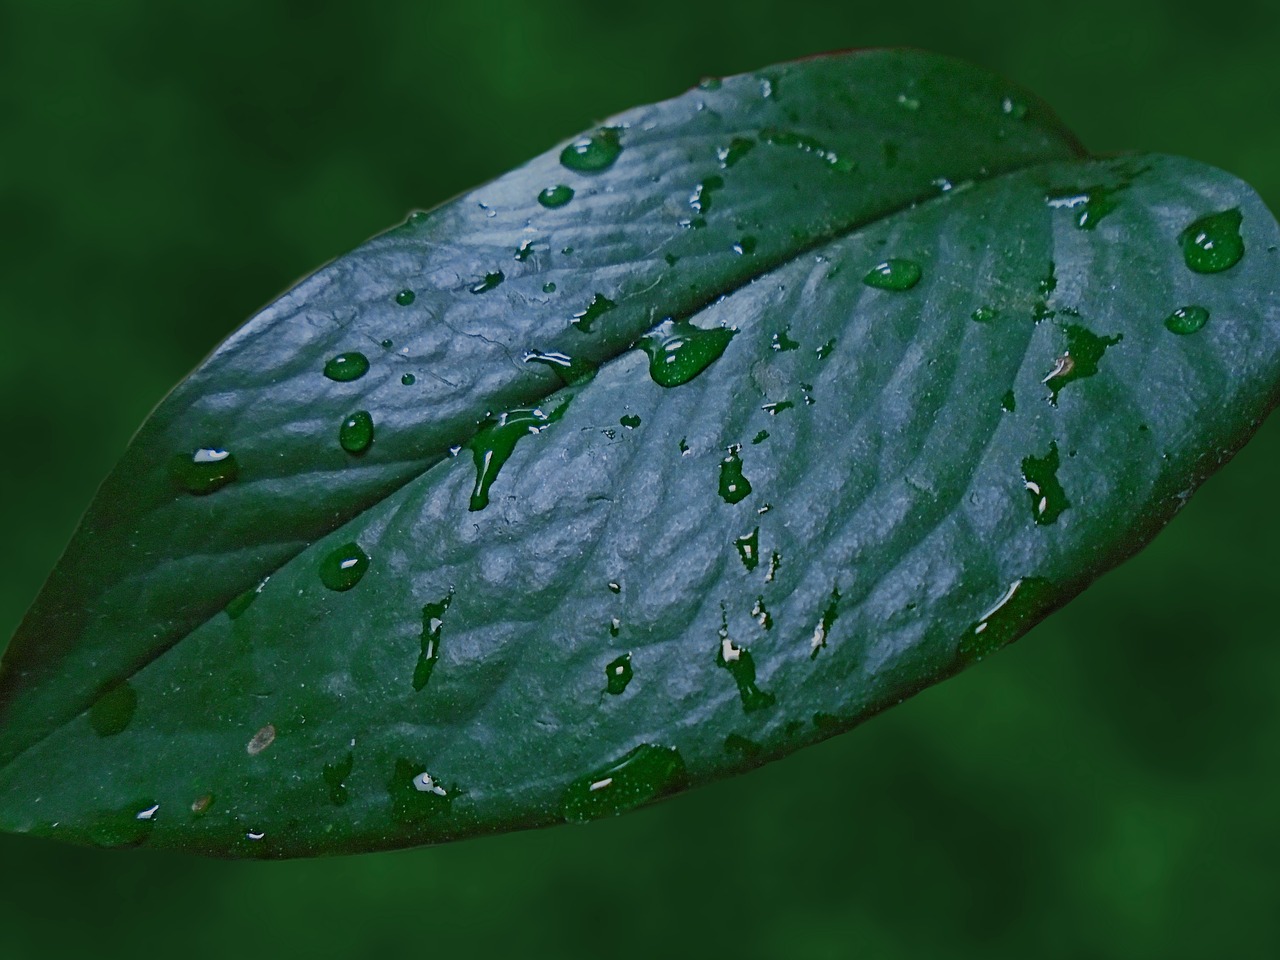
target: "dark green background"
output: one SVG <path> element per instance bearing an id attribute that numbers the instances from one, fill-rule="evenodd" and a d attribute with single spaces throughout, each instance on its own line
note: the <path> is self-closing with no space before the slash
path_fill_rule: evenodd
<path id="1" fill-rule="evenodd" d="M 1272 423 L 1149 549 L 1010 650 L 857 731 L 762 770 L 618 820 L 394 854 L 287 864 L 219 863 L 142 852 L 106 853 L 0 836 L 0 957 L 301 955 L 883 957 L 1136 957 L 1275 956 L 1280 950 L 1280 652 L 1274 607 L 1280 423 Z M 501 173 L 611 112 L 678 93 L 703 75 L 733 73 L 832 48 L 907 44 L 951 53 L 993 68 L 1041 93 L 1094 151 L 1164 150 L 1222 166 L 1249 181 L 1280 211 L 1280 14 L 1267 2 L 1026 5 L 1019 3 L 730 3 L 534 0 L 442 9 L 435 4 L 224 1 L 206 5 L 116 0 L 109 4 L 5 0 L 0 6 L 0 390 L 4 442 L 0 633 L 16 626 L 97 485 L 153 403 L 229 330 L 296 278 L 402 217 Z"/>

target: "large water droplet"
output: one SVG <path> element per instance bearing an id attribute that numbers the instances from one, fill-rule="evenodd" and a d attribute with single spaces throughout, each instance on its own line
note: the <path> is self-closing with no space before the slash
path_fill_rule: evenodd
<path id="1" fill-rule="evenodd" d="M 370 365 L 366 356 L 359 352 L 351 351 L 333 357 L 325 364 L 324 375 L 333 381 L 342 382 L 350 382 L 360 379 L 368 372 Z"/>
<path id="2" fill-rule="evenodd" d="M 1036 523 L 1041 525 L 1052 524 L 1071 505 L 1056 476 L 1060 464 L 1057 443 L 1051 441 L 1048 453 L 1042 457 L 1028 456 L 1022 460 L 1022 470 L 1025 487 L 1030 497 L 1032 513 Z"/>
<path id="3" fill-rule="evenodd" d="M 596 368 L 589 362 L 558 352 L 529 351 L 522 358 L 525 363 L 539 363 L 550 367 L 565 384 L 571 386 L 589 381 L 596 375 Z"/>
<path id="4" fill-rule="evenodd" d="M 641 744 L 618 760 L 571 783 L 561 795 L 561 812 L 565 820 L 572 822 L 587 822 L 604 817 L 617 815 L 659 798 L 680 788 L 686 780 L 685 766 L 677 749 L 650 744 Z"/>
<path id="5" fill-rule="evenodd" d="M 612 695 L 619 695 L 623 693 L 633 677 L 633 669 L 631 665 L 631 654 L 629 653 L 612 660 L 605 668 L 606 680 L 606 692 Z"/>
<path id="6" fill-rule="evenodd" d="M 568 399 L 548 414 L 537 408 L 517 409 L 492 416 L 481 422 L 476 434 L 466 445 L 473 451 L 476 472 L 476 480 L 470 499 L 470 511 L 480 511 L 488 505 L 490 488 L 521 438 L 538 433 L 561 418 L 569 403 Z"/>
<path id="7" fill-rule="evenodd" d="M 722 616 L 722 625 L 719 632 L 719 641 L 716 651 L 716 664 L 730 673 L 737 685 L 744 712 L 749 713 L 772 707 L 776 702 L 774 695 L 760 689 L 757 684 L 755 664 L 749 650 L 734 643 L 730 636 L 726 621 Z"/>
<path id="8" fill-rule="evenodd" d="M 172 480 L 190 495 L 201 496 L 212 494 L 234 481 L 239 476 L 239 464 L 234 454 L 224 450 L 201 448 L 189 456 L 179 455 L 171 459 L 169 472 Z"/>
<path id="9" fill-rule="evenodd" d="M 1180 335 L 1187 335 L 1199 331 L 1207 322 L 1209 318 L 1209 312 L 1205 307 L 1194 305 L 1189 305 L 1176 310 L 1167 317 L 1164 322 L 1165 327 L 1171 332 Z"/>
<path id="10" fill-rule="evenodd" d="M 108 737 L 120 734 L 128 727 L 134 716 L 138 701 L 137 692 L 125 681 L 116 686 L 99 697 L 90 710 L 89 717 L 91 727 L 99 737 Z"/>
<path id="11" fill-rule="evenodd" d="M 558 208 L 568 204 L 573 198 L 576 192 L 567 185 L 561 184 L 543 189 L 538 195 L 537 200 L 542 206 L 552 209 Z"/>
<path id="12" fill-rule="evenodd" d="M 959 657 L 966 662 L 974 662 L 1009 644 L 1036 622 L 1039 614 L 1052 602 L 1050 582 L 1042 578 L 1031 577 L 1014 580 L 1000 598 L 969 629 L 961 639 L 957 652 Z"/>
<path id="13" fill-rule="evenodd" d="M 330 553 L 321 563 L 319 570 L 320 579 L 324 586 L 333 591 L 347 591 L 356 586 L 368 571 L 370 564 L 370 558 L 356 543 L 349 543 L 341 546 Z"/>
<path id="14" fill-rule="evenodd" d="M 426 604 L 423 608 L 420 656 L 415 667 L 412 684 L 416 691 L 422 691 L 429 682 L 440 655 L 440 642 L 445 616 L 452 602 L 454 592 L 450 590 L 446 596 L 438 601 Z"/>
<path id="15" fill-rule="evenodd" d="M 1235 265 L 1244 255 L 1244 244 L 1240 231 L 1242 215 L 1238 207 L 1199 218 L 1187 227 L 1179 237 L 1186 264 L 1191 270 L 1201 273 L 1212 273 L 1224 271 Z"/>
<path id="16" fill-rule="evenodd" d="M 619 128 L 610 127 L 601 129 L 590 135 L 579 138 L 564 148 L 560 155 L 560 162 L 567 168 L 580 173 L 593 173 L 602 171 L 613 165 L 622 151 Z"/>
<path id="17" fill-rule="evenodd" d="M 721 461 L 719 480 L 719 494 L 727 503 L 735 504 L 746 498 L 752 491 L 751 485 L 743 473 L 743 465 L 740 455 L 740 445 L 735 445 L 729 448 L 727 456 Z"/>
<path id="18" fill-rule="evenodd" d="M 592 325 L 600 316 L 616 307 L 616 303 L 600 293 L 595 293 L 587 306 L 573 317 L 572 323 L 580 332 L 589 333 Z"/>
<path id="19" fill-rule="evenodd" d="M 869 286 L 885 290 L 899 292 L 911 289 L 920 281 L 922 274 L 920 265 L 911 259 L 891 258 L 872 268 L 864 278 L 864 283 Z"/>
<path id="20" fill-rule="evenodd" d="M 374 422 L 371 414 L 366 411 L 357 411 L 346 418 L 341 425 L 339 432 L 339 441 L 342 448 L 353 455 L 361 455 L 369 449 L 374 439 Z"/>
<path id="21" fill-rule="evenodd" d="M 723 354 L 737 331 L 723 327 L 708 329 L 699 328 L 687 321 L 667 320 L 637 344 L 650 358 L 649 371 L 652 379 L 661 386 L 672 387 L 684 384 L 695 378 Z"/>

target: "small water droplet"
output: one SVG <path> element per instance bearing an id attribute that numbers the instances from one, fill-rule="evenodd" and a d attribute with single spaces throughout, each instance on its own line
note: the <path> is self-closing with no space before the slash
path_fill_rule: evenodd
<path id="1" fill-rule="evenodd" d="M 640 426 L 642 421 L 640 417 L 636 415 L 623 415 L 620 420 L 620 424 L 627 429 L 634 429 Z"/>
<path id="2" fill-rule="evenodd" d="M 1060 460 L 1056 442 L 1051 442 L 1048 453 L 1042 457 L 1028 456 L 1022 460 L 1022 471 L 1025 487 L 1030 497 L 1033 517 L 1038 525 L 1054 524 L 1061 514 L 1071 506 L 1057 477 Z"/>
<path id="3" fill-rule="evenodd" d="M 760 430 L 753 438 L 751 442 L 754 445 L 758 445 L 766 440 L 770 436 L 767 430 Z"/>
<path id="4" fill-rule="evenodd" d="M 454 791 L 446 788 L 431 775 L 421 764 L 402 758 L 395 761 L 393 774 L 386 785 L 392 806 L 391 814 L 394 821 L 403 824 L 410 824 L 447 815 L 451 805 Z"/>
<path id="5" fill-rule="evenodd" d="M 352 351 L 337 355 L 329 360 L 324 367 L 324 375 L 331 380 L 338 382 L 350 382 L 360 379 L 368 372 L 370 365 L 366 356 L 359 352 Z"/>
<path id="6" fill-rule="evenodd" d="M 476 471 L 476 479 L 470 499 L 470 511 L 480 511 L 488 505 L 490 488 L 521 438 L 537 434 L 562 417 L 570 401 L 566 399 L 548 414 L 537 408 L 526 408 L 509 411 L 484 419 L 467 445 L 472 450 Z"/>
<path id="7" fill-rule="evenodd" d="M 776 416 L 778 414 L 794 407 L 793 401 L 781 401 L 779 402 L 773 402 L 762 405 L 761 409 L 772 416 Z"/>
<path id="8" fill-rule="evenodd" d="M 320 579 L 324 586 L 333 591 L 347 591 L 355 587 L 369 570 L 370 558 L 356 543 L 347 543 L 332 551 L 321 563 L 319 570 Z"/>
<path id="9" fill-rule="evenodd" d="M 618 760 L 571 783 L 561 795 L 561 813 L 566 821 L 583 823 L 609 816 L 618 815 L 675 791 L 685 784 L 687 770 L 677 749 L 645 743 L 638 746 Z"/>
<path id="10" fill-rule="evenodd" d="M 454 594 L 451 588 L 449 593 L 439 601 L 426 604 L 423 608 L 420 656 L 415 666 L 412 682 L 413 690 L 422 691 L 429 682 L 440 656 L 440 643 L 444 622 L 444 618 L 452 602 Z"/>
<path id="11" fill-rule="evenodd" d="M 649 372 L 652 379 L 662 387 L 674 387 L 687 383 L 705 370 L 725 352 L 736 331 L 722 327 L 707 329 L 697 327 L 687 321 L 666 320 L 652 333 L 642 338 L 638 345 L 650 358 Z"/>
<path id="12" fill-rule="evenodd" d="M 273 724 L 266 724 L 253 735 L 246 745 L 246 751 L 249 756 L 257 756 L 266 750 L 275 742 L 277 731 Z"/>
<path id="13" fill-rule="evenodd" d="M 129 683 L 123 682 L 106 692 L 96 700 L 89 712 L 90 725 L 97 735 L 104 738 L 120 734 L 129 726 L 136 711 L 138 700 L 137 693 Z"/>
<path id="14" fill-rule="evenodd" d="M 751 610 L 751 615 L 764 631 L 770 631 L 773 626 L 773 619 L 765 604 L 763 595 L 757 596 L 757 598 Z"/>
<path id="15" fill-rule="evenodd" d="M 542 289 L 544 293 L 554 293 L 557 289 L 557 285 L 553 282 L 548 282 L 543 285 Z"/>
<path id="16" fill-rule="evenodd" d="M 633 669 L 631 665 L 631 654 L 629 653 L 612 660 L 605 668 L 606 680 L 606 692 L 615 696 L 623 693 L 633 677 Z"/>
<path id="17" fill-rule="evenodd" d="M 1013 413 L 1016 408 L 1016 401 L 1014 392 L 1011 388 L 1003 395 L 1001 403 L 1001 409 L 1005 412 Z"/>
<path id="18" fill-rule="evenodd" d="M 176 484 L 188 493 L 195 496 L 204 496 L 214 493 L 234 481 L 239 476 L 239 464 L 234 454 L 224 450 L 201 448 L 189 456 L 177 455 L 171 460 L 169 470 L 170 477 Z"/>
<path id="19" fill-rule="evenodd" d="M 1039 614 L 1052 602 L 1050 582 L 1037 576 L 1014 580 L 999 599 L 973 624 L 961 639 L 957 652 L 962 661 L 974 662 L 1011 643 L 1037 620 Z"/>
<path id="20" fill-rule="evenodd" d="M 712 208 L 714 192 L 724 187 L 724 179 L 717 175 L 707 177 L 697 185 L 694 192 L 689 199 L 689 204 L 700 217 L 705 216 Z M 694 226 L 701 226 L 698 222 L 694 220 Z"/>
<path id="21" fill-rule="evenodd" d="M 572 171 L 583 173 L 594 173 L 602 171 L 612 166 L 622 151 L 619 128 L 609 127 L 598 130 L 592 134 L 581 137 L 564 148 L 559 156 L 561 164 Z"/>
<path id="22" fill-rule="evenodd" d="M 740 536 L 735 541 L 735 546 L 742 562 L 747 571 L 754 571 L 759 563 L 760 558 L 759 551 L 759 530 L 757 526 L 751 533 Z"/>
<path id="23" fill-rule="evenodd" d="M 719 632 L 719 642 L 716 649 L 716 664 L 730 673 L 737 685 L 744 712 L 749 713 L 774 706 L 776 699 L 771 693 L 761 690 L 757 684 L 756 669 L 751 653 L 747 648 L 736 645 L 731 638 L 727 626 L 727 621 L 722 611 L 722 625 Z"/>
<path id="24" fill-rule="evenodd" d="M 740 455 L 741 445 L 735 445 L 728 448 L 728 455 L 720 462 L 719 493 L 726 503 L 735 504 L 746 498 L 751 493 L 752 487 L 743 472 L 743 465 Z"/>
<path id="25" fill-rule="evenodd" d="M 348 800 L 348 790 L 346 783 L 353 769 L 354 763 L 354 755 L 349 751 L 343 759 L 335 763 L 327 763 L 322 766 L 322 779 L 328 788 L 330 801 L 337 806 L 345 805 Z"/>
<path id="26" fill-rule="evenodd" d="M 401 381 L 402 385 L 407 386 L 413 386 L 416 382 L 416 376 L 411 373 L 407 373 L 402 376 Z"/>
<path id="27" fill-rule="evenodd" d="M 526 363 L 538 363 L 550 367 L 565 385 L 572 386 L 590 381 L 596 375 L 596 368 L 588 362 L 559 352 L 528 351 L 521 360 Z"/>
<path id="28" fill-rule="evenodd" d="M 416 298 L 415 292 L 409 289 L 404 289 L 395 295 L 395 301 L 398 305 L 407 306 L 413 304 Z"/>
<path id="29" fill-rule="evenodd" d="M 857 166 L 856 162 L 847 158 L 843 158 L 814 138 L 806 135 L 773 128 L 766 128 L 760 131 L 760 140 L 769 145 L 792 148 L 819 158 L 837 172 L 850 173 L 856 170 Z"/>
<path id="30" fill-rule="evenodd" d="M 534 246 L 534 242 L 532 239 L 523 241 L 514 254 L 514 259 L 518 262 L 526 262 L 535 251 Z"/>
<path id="31" fill-rule="evenodd" d="M 745 235 L 733 245 L 733 249 L 736 254 L 741 255 L 748 256 L 753 254 L 757 248 L 758 242 L 755 236 Z"/>
<path id="32" fill-rule="evenodd" d="M 874 288 L 898 292 L 909 290 L 918 284 L 922 275 L 921 267 L 915 261 L 898 258 L 890 258 L 872 268 L 864 278 L 864 283 Z"/>
<path id="33" fill-rule="evenodd" d="M 1001 112 L 1005 115 L 1017 120 L 1022 120 L 1027 116 L 1028 108 L 1024 102 L 1011 96 L 1005 96 L 1001 101 L 1000 106 Z"/>
<path id="34" fill-rule="evenodd" d="M 575 192 L 570 186 L 560 184 L 543 189 L 536 198 L 542 206 L 551 209 L 563 207 L 573 199 Z"/>
<path id="35" fill-rule="evenodd" d="M 366 411 L 357 411 L 346 418 L 341 425 L 339 432 L 339 443 L 344 450 L 353 455 L 360 455 L 368 451 L 374 440 L 374 423 L 371 414 Z"/>
<path id="36" fill-rule="evenodd" d="M 837 341 L 833 338 L 828 341 L 817 348 L 815 352 L 818 360 L 824 360 L 832 353 Z"/>
<path id="37" fill-rule="evenodd" d="M 1099 364 L 1108 348 L 1117 344 L 1124 338 L 1121 334 L 1111 337 L 1100 336 L 1077 324 L 1065 324 L 1063 329 L 1067 337 L 1067 347 L 1063 354 L 1058 357 L 1054 367 L 1042 381 L 1051 391 L 1050 401 L 1056 406 L 1059 393 L 1067 384 L 1076 380 L 1094 376 L 1099 371 Z"/>
<path id="38" fill-rule="evenodd" d="M 125 805 L 115 810 L 99 814 L 93 820 L 89 828 L 90 839 L 98 846 L 117 849 L 136 847 L 145 843 L 152 833 L 160 806 L 154 799 L 146 798 Z"/>
<path id="39" fill-rule="evenodd" d="M 732 167 L 748 154 L 755 145 L 753 140 L 742 137 L 733 137 L 727 147 L 718 148 L 716 154 L 722 168 L 727 169 Z"/>
<path id="40" fill-rule="evenodd" d="M 614 617 L 610 619 L 609 629 L 610 636 L 615 638 L 619 635 L 621 626 L 621 619 Z"/>
<path id="41" fill-rule="evenodd" d="M 765 583 L 773 583 L 782 565 L 782 555 L 777 551 L 773 551 L 765 578 Z"/>
<path id="42" fill-rule="evenodd" d="M 991 323 L 998 319 L 1000 315 L 998 310 L 992 307 L 983 305 L 975 309 L 971 316 L 973 321 L 980 323 Z"/>
<path id="43" fill-rule="evenodd" d="M 1119 194 L 1128 187 L 1128 183 L 1109 188 L 1099 185 L 1084 187 L 1065 187 L 1054 190 L 1046 195 L 1046 202 L 1052 209 L 1067 209 L 1073 211 L 1074 221 L 1077 227 L 1085 230 L 1093 230 L 1101 220 L 1119 206 Z"/>
<path id="44" fill-rule="evenodd" d="M 469 289 L 472 294 L 481 294 L 492 290 L 501 285 L 505 278 L 503 271 L 499 270 L 486 273 L 484 277 L 472 284 Z"/>
<path id="45" fill-rule="evenodd" d="M 1187 267 L 1198 273 L 1214 273 L 1224 271 L 1235 265 L 1243 257 L 1245 249 L 1241 233 L 1242 215 L 1238 207 L 1201 217 L 1188 226 L 1179 237 Z"/>
<path id="46" fill-rule="evenodd" d="M 783 331 L 773 334 L 771 342 L 771 349 L 776 352 L 783 352 L 796 350 L 800 347 L 800 343 L 791 339 L 788 335 L 790 328 L 788 325 Z"/>
<path id="47" fill-rule="evenodd" d="M 616 303 L 600 293 L 595 293 L 586 307 L 575 315 L 572 320 L 573 326 L 583 333 L 590 333 L 592 324 L 602 315 L 616 307 Z"/>
<path id="48" fill-rule="evenodd" d="M 620 583 L 615 581 L 609 581 L 607 587 L 613 594 L 620 594 L 622 588 Z"/>
<path id="49" fill-rule="evenodd" d="M 897 103 L 905 109 L 913 112 L 918 110 L 921 104 L 920 100 L 916 97 L 903 93 L 899 93 L 897 97 Z"/>
<path id="50" fill-rule="evenodd" d="M 1207 322 L 1209 318 L 1209 312 L 1205 307 L 1194 305 L 1189 305 L 1176 310 L 1167 317 L 1164 322 L 1165 327 L 1171 332 L 1180 335 L 1187 335 L 1199 331 Z"/>
<path id="51" fill-rule="evenodd" d="M 714 77 L 705 77 L 700 80 L 698 84 L 699 89 L 707 91 L 712 91 L 720 89 L 722 85 L 722 79 Z"/>
<path id="52" fill-rule="evenodd" d="M 814 661 L 820 651 L 826 647 L 830 631 L 839 615 L 838 607 L 841 596 L 837 587 L 833 586 L 828 603 L 812 635 L 810 645 L 810 659 Z"/>

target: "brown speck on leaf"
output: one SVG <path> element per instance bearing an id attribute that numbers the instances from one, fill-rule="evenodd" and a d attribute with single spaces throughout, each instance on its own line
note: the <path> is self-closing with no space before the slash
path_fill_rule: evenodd
<path id="1" fill-rule="evenodd" d="M 271 746 L 276 737 L 276 731 L 273 725 L 267 724 L 258 731 L 248 743 L 246 749 L 249 756 L 256 756 Z"/>

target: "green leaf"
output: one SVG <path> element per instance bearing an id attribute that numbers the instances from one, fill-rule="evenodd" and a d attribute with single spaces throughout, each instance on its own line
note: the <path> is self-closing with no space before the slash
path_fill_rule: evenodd
<path id="1" fill-rule="evenodd" d="M 294 856 L 393 847 L 611 814 L 785 754 L 851 726 L 1006 644 L 1151 538 L 1204 477 L 1242 445 L 1276 401 L 1280 344 L 1276 223 L 1250 189 L 1225 174 L 1176 157 L 1089 160 L 1039 101 L 978 69 L 924 53 L 872 52 L 813 59 L 723 81 L 614 118 L 493 183 L 390 231 L 319 271 L 248 322 L 165 400 L 128 448 L 5 654 L 0 682 L 0 827 L 83 842 L 170 847 L 223 856 Z"/>

